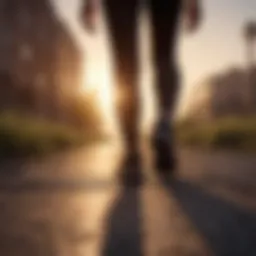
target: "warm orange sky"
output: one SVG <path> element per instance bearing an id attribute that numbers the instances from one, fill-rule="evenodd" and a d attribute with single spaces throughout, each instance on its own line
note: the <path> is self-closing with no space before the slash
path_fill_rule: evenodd
<path id="1" fill-rule="evenodd" d="M 180 64 L 183 69 L 184 80 L 183 84 L 184 92 L 188 92 L 194 85 L 207 76 L 214 73 L 234 65 L 245 65 L 245 53 L 244 42 L 242 36 L 242 28 L 245 21 L 249 19 L 256 19 L 256 0 L 203 0 L 204 15 L 205 19 L 201 30 L 193 36 L 181 35 L 180 52 Z M 87 70 L 91 70 L 89 79 L 93 84 L 105 82 L 109 79 L 108 75 L 108 49 L 106 46 L 106 35 L 103 20 L 100 27 L 98 35 L 93 38 L 86 36 L 77 21 L 77 12 L 79 8 L 80 0 L 53 0 L 57 6 L 60 16 L 64 17 L 71 31 L 86 53 L 87 63 Z M 142 78 L 146 87 L 151 78 L 152 73 L 148 59 L 147 29 L 145 22 L 141 26 L 141 41 L 144 50 L 143 55 L 143 71 Z"/>

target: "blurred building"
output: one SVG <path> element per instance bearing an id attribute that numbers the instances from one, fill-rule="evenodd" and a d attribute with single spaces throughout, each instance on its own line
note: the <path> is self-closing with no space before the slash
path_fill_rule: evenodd
<path id="1" fill-rule="evenodd" d="M 62 23 L 57 19 L 49 0 L 0 0 L 0 50 L 1 54 L 0 63 L 0 76 L 9 77 L 9 85 L 16 88 L 15 92 L 21 95 L 20 99 L 25 104 L 28 99 L 22 97 L 22 92 L 26 96 L 31 98 L 33 107 L 32 110 L 39 114 L 50 116 L 59 116 L 59 113 L 65 113 L 57 110 L 65 105 L 64 97 L 69 94 L 78 90 L 82 82 L 82 54 Z M 0 90 L 7 86 L 0 82 Z"/>
<path id="2" fill-rule="evenodd" d="M 225 117 L 228 116 L 240 116 L 256 114 L 256 103 L 255 98 L 256 86 L 253 82 L 251 75 L 256 76 L 256 67 L 252 73 L 238 68 L 233 68 L 222 74 L 213 76 L 200 84 L 194 87 L 189 100 L 187 113 L 187 117 L 195 119 L 206 120 Z"/>

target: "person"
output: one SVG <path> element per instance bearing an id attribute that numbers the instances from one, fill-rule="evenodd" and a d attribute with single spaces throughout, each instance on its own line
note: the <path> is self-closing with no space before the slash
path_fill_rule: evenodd
<path id="1" fill-rule="evenodd" d="M 193 32 L 198 28 L 201 20 L 201 5 L 200 0 L 148 0 L 147 4 L 150 11 L 153 47 L 153 63 L 155 70 L 156 79 L 155 84 L 160 113 L 153 132 L 152 143 L 155 155 L 155 164 L 158 171 L 165 173 L 170 173 L 175 169 L 176 165 L 173 130 L 172 123 L 174 112 L 175 103 L 179 86 L 179 74 L 176 61 L 177 34 L 182 14 L 185 19 L 188 31 Z M 117 106 L 122 129 L 124 133 L 128 151 L 125 162 L 132 164 L 133 168 L 139 166 L 140 158 L 138 127 L 140 104 L 138 80 L 138 51 L 136 31 L 138 13 L 141 5 L 139 0 L 103 0 L 103 5 L 105 8 L 107 20 L 109 25 L 111 38 L 113 49 L 116 84 L 121 93 L 120 101 Z M 97 24 L 98 7 L 99 3 L 98 0 L 86 0 L 84 7 L 84 11 L 83 15 L 86 27 L 90 31 L 95 31 Z"/>

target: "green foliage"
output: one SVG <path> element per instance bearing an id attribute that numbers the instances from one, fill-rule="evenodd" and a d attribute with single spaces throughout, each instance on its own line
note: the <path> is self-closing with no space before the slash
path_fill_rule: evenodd
<path id="1" fill-rule="evenodd" d="M 201 123 L 185 122 L 177 124 L 176 128 L 178 136 L 178 140 L 181 144 L 191 146 L 197 146 L 211 148 L 241 149 L 246 150 L 256 150 L 256 118 L 246 118 L 242 119 L 236 118 L 225 118 L 227 119 L 218 120 L 206 123 Z"/>
<path id="2" fill-rule="evenodd" d="M 66 149 L 74 146 L 78 146 L 90 141 L 96 139 L 96 135 L 94 136 L 90 133 L 83 132 L 67 126 L 56 124 L 41 120 L 13 113 L 2 113 L 0 116 L 0 155 L 17 155 L 21 156 L 36 155 L 42 155 L 56 151 Z"/>

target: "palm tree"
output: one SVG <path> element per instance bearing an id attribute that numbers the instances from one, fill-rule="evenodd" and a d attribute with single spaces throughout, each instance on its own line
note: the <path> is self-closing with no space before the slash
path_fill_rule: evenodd
<path id="1" fill-rule="evenodd" d="M 249 100 L 248 101 L 248 109 L 250 113 L 255 113 L 256 107 L 256 90 L 255 69 L 255 65 L 254 46 L 254 42 L 256 38 L 256 22 L 254 21 L 250 21 L 249 23 L 248 21 L 244 29 L 244 35 L 246 42 L 246 48 L 247 56 L 246 56 L 248 64 L 248 99 L 251 99 Z"/>
<path id="2" fill-rule="evenodd" d="M 249 68 L 253 68 L 254 64 L 254 51 L 253 47 L 254 41 L 256 38 L 256 22 L 252 21 L 251 21 L 246 24 L 244 31 L 247 47 L 247 55 L 249 66 Z"/>

